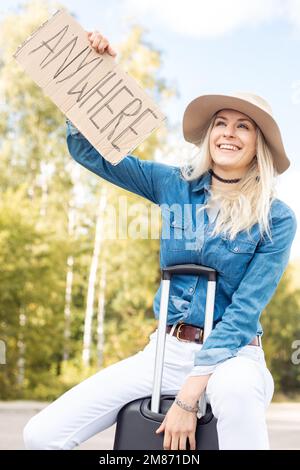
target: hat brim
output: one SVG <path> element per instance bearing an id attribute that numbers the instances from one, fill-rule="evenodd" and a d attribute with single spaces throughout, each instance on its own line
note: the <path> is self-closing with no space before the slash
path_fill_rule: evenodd
<path id="1" fill-rule="evenodd" d="M 278 173 L 280 174 L 287 170 L 290 165 L 290 162 L 286 154 L 282 140 L 280 130 L 276 122 L 270 114 L 254 104 L 246 100 L 234 96 L 224 95 L 202 95 L 190 102 L 184 113 L 183 120 L 183 133 L 185 140 L 195 144 L 202 140 L 207 129 L 208 124 L 215 113 L 223 109 L 233 109 L 249 116 L 256 124 L 260 129 L 263 134 L 272 154 L 274 161 L 274 165 Z"/>

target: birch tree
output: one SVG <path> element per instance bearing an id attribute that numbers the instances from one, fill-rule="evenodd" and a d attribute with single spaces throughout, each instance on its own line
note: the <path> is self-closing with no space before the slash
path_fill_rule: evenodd
<path id="1" fill-rule="evenodd" d="M 87 296 L 86 311 L 85 313 L 84 326 L 83 347 L 82 358 L 84 366 L 88 366 L 90 362 L 92 338 L 92 324 L 94 309 L 95 290 L 97 278 L 96 278 L 100 253 L 103 241 L 104 223 L 104 213 L 107 202 L 107 190 L 105 185 L 103 185 L 100 193 L 95 232 L 95 239 L 93 253 L 91 260 Z"/>

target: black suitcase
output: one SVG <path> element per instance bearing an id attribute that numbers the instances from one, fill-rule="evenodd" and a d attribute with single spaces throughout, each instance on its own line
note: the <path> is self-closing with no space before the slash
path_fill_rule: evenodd
<path id="1" fill-rule="evenodd" d="M 170 283 L 173 274 L 204 275 L 208 278 L 207 288 L 204 333 L 204 341 L 210 333 L 213 323 L 213 318 L 217 272 L 213 269 L 205 266 L 191 264 L 187 265 L 177 265 L 162 269 L 162 288 L 159 319 L 157 338 L 155 365 L 152 396 L 135 400 L 125 405 L 118 413 L 113 450 L 163 450 L 163 433 L 155 434 L 156 430 L 164 419 L 176 396 L 160 395 L 163 367 L 167 318 Z M 217 420 L 212 413 L 210 405 L 206 404 L 204 392 L 201 397 L 201 411 L 202 417 L 197 419 L 196 436 L 196 450 L 219 450 L 216 424 Z"/>

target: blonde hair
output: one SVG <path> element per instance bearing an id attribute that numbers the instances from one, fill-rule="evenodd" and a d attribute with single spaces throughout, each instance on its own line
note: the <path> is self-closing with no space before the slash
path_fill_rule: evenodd
<path id="1" fill-rule="evenodd" d="M 269 213 L 272 202 L 276 196 L 275 191 L 275 177 L 278 175 L 274 166 L 271 152 L 260 129 L 256 126 L 257 138 L 257 142 L 256 155 L 253 159 L 247 172 L 239 183 L 235 184 L 233 189 L 228 191 L 217 190 L 211 191 L 210 197 L 206 205 L 200 209 L 212 208 L 215 204 L 219 205 L 220 209 L 215 226 L 212 232 L 212 236 L 222 233 L 228 234 L 230 239 L 234 239 L 239 231 L 247 230 L 250 236 L 250 228 L 258 222 L 261 237 L 263 238 L 266 233 L 271 241 L 271 235 L 269 223 Z M 203 139 L 195 144 L 198 150 L 196 154 L 191 157 L 189 162 L 185 166 L 181 168 L 182 177 L 187 181 L 192 181 L 199 178 L 211 168 L 213 164 L 209 146 L 210 134 L 214 124 L 215 115 L 209 123 L 205 132 Z"/>

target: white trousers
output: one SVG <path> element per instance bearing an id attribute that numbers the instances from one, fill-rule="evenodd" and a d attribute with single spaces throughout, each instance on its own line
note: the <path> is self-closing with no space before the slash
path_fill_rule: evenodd
<path id="1" fill-rule="evenodd" d="M 24 428 L 24 440 L 27 449 L 72 449 L 92 436 L 116 423 L 118 411 L 128 402 L 151 394 L 153 378 L 157 330 L 150 335 L 149 342 L 143 350 L 132 356 L 105 368 L 68 391 L 32 418 Z M 219 364 L 209 379 L 206 391 L 207 400 L 211 405 L 213 413 L 218 420 L 217 427 L 220 449 L 269 449 L 269 444 L 265 416 L 265 412 L 273 396 L 274 384 L 272 376 L 266 366 L 263 349 L 257 346 L 246 346 L 239 351 L 237 356 Z M 174 336 L 166 335 L 165 360 L 162 384 L 162 394 L 177 394 L 194 365 L 194 355 L 202 346 L 195 343 L 178 341 Z"/>

